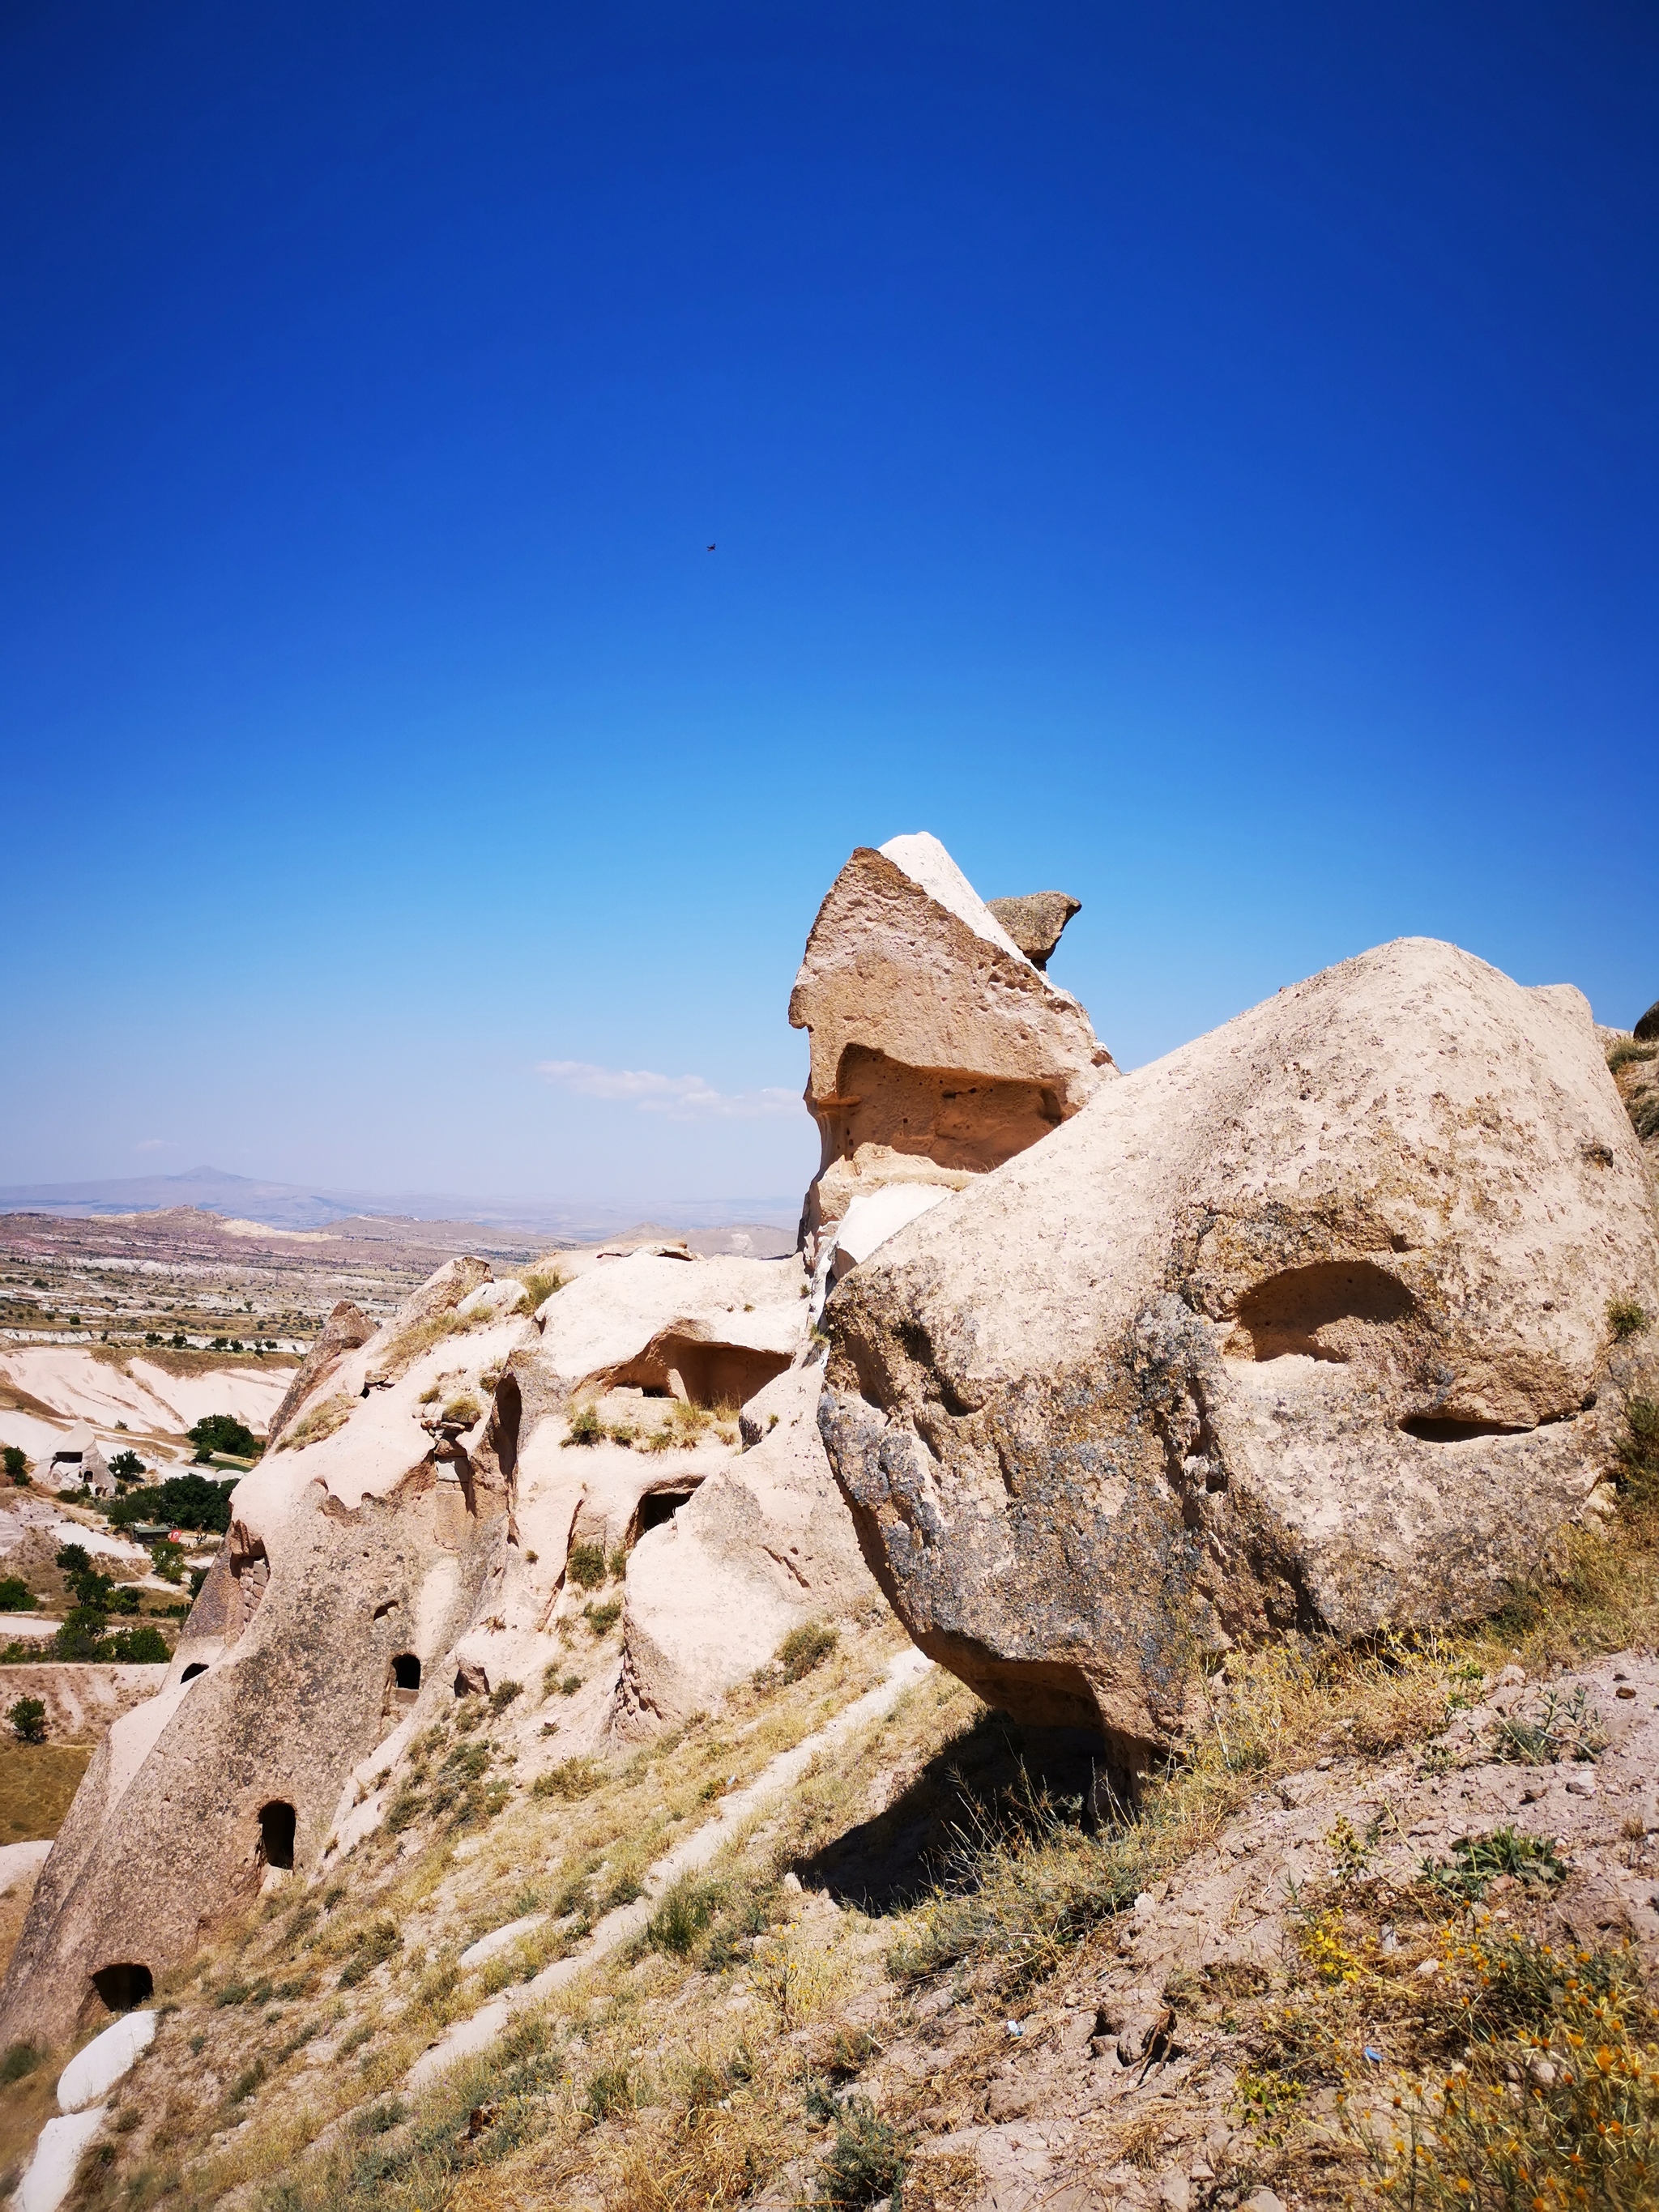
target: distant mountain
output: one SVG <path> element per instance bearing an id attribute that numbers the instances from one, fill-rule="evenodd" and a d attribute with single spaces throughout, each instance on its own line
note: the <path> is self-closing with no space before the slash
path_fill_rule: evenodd
<path id="1" fill-rule="evenodd" d="M 642 1215 L 679 1231 L 718 1229 L 735 1224 L 794 1230 L 800 1202 L 794 1195 L 696 1201 L 655 1199 L 628 1205 L 476 1198 L 455 1194 L 381 1194 L 333 1192 L 243 1176 L 204 1165 L 179 1174 L 29 1186 L 0 1186 L 0 1209 L 60 1215 L 106 1215 L 194 1206 L 284 1229 L 321 1228 L 350 1217 L 473 1222 L 484 1226 L 519 1228 L 575 1242 L 614 1234 L 637 1224 Z"/>

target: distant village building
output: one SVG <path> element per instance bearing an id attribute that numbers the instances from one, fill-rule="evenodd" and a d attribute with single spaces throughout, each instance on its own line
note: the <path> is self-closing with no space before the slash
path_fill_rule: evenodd
<path id="1" fill-rule="evenodd" d="M 72 1431 L 64 1444 L 52 1454 L 49 1462 L 40 1468 L 37 1478 L 43 1486 L 65 1493 L 89 1487 L 97 1497 L 112 1497 L 118 1489 L 95 1437 L 88 1428 Z"/>

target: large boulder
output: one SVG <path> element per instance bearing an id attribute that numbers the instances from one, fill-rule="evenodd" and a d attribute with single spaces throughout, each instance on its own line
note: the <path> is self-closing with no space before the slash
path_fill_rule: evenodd
<path id="1" fill-rule="evenodd" d="M 1601 1507 L 1639 1349 L 1618 1349 L 1607 1310 L 1615 1298 L 1659 1310 L 1659 1247 L 1638 1151 L 1581 994 L 1566 986 L 1529 991 L 1453 946 L 1404 939 L 1327 970 L 1097 1094 L 1066 1127 L 905 1228 L 840 1284 L 825 1311 L 831 1346 L 820 1422 L 871 1561 L 916 1641 L 991 1701 L 1030 1721 L 1092 1727 L 1131 1772 L 1184 1740 L 1206 1654 L 1290 1632 L 1351 1636 L 1478 1616 L 1548 1561 L 1566 1523 Z"/>
<path id="2" fill-rule="evenodd" d="M 812 1261 L 854 1201 L 901 1181 L 953 1191 L 1014 1156 L 1066 1121 L 1115 1069 L 1077 1000 L 1052 983 L 979 898 L 943 847 L 925 832 L 854 852 L 828 892 L 815 921 L 789 1003 L 790 1024 L 810 1032 L 811 1057 L 805 1100 L 821 1130 L 822 1165 L 807 1194 L 802 1231 Z"/>

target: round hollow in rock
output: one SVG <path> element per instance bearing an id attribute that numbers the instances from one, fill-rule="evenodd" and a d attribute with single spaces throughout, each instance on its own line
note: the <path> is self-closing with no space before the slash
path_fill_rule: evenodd
<path id="1" fill-rule="evenodd" d="M 112 2013 L 125 2013 L 147 2002 L 154 1994 L 154 1977 L 149 1966 L 138 1962 L 125 1961 L 111 1963 L 95 1971 L 90 1978 L 99 1998 Z"/>

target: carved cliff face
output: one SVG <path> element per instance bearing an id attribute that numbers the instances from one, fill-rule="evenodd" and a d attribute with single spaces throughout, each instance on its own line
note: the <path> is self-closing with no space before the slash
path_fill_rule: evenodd
<path id="1" fill-rule="evenodd" d="M 808 1194 L 805 1224 L 811 1253 L 855 1199 L 900 1181 L 957 1188 L 1026 1149 L 1070 1117 L 1115 1069 L 1077 1001 L 1049 982 L 976 896 L 936 839 L 919 835 L 854 852 L 826 896 L 813 926 L 790 1002 L 789 1021 L 810 1032 L 812 1054 L 805 1102 L 821 1129 L 822 1167 Z"/>
<path id="2" fill-rule="evenodd" d="M 531 1686 L 564 1650 L 553 1626 L 573 1543 L 609 1557 L 669 1517 L 729 1455 L 720 1446 L 631 1452 L 617 1442 L 569 1451 L 572 1402 L 605 1389 L 659 1393 L 706 1406 L 750 1395 L 788 1367 L 806 1332 L 799 1263 L 641 1255 L 580 1262 L 587 1270 L 529 1315 L 518 1282 L 495 1284 L 479 1259 L 448 1262 L 379 1330 L 350 1309 L 337 1311 L 286 1402 L 267 1455 L 233 1492 L 231 1524 L 159 1694 L 118 1721 L 94 1761 L 41 1877 L 0 2002 L 0 2040 L 62 2039 L 109 2005 L 133 2002 L 265 1883 L 325 1871 L 380 1819 L 373 1784 L 441 1707 L 512 1680 Z M 640 1647 L 618 1701 L 622 1654 L 594 1670 L 591 1695 L 561 1708 L 559 1756 L 596 1748 L 615 1727 L 641 1732 L 708 1698 L 757 1663 L 753 1642 L 807 1616 L 871 1595 L 814 1433 L 799 1467 L 761 1468 L 731 1493 L 754 1509 L 708 1514 L 694 1590 L 672 1574 L 629 1597 L 628 1632 Z M 800 1525 L 783 1560 L 765 1550 L 784 1503 Z"/>
<path id="3" fill-rule="evenodd" d="M 1524 991 L 1466 953 L 1419 939 L 1387 946 L 1325 973 L 1100 1093 L 1065 1128 L 902 1231 L 840 1285 L 825 1311 L 832 1346 L 822 1422 L 831 1460 L 885 1586 L 916 1639 L 991 1700 L 1030 1717 L 1101 1729 L 1128 1766 L 1179 1743 L 1201 1654 L 1294 1629 L 1348 1634 L 1471 1616 L 1532 1573 L 1609 1468 L 1627 1373 L 1614 1354 L 1606 1309 L 1614 1297 L 1659 1304 L 1659 1251 L 1635 1146 L 1579 994 Z"/>
<path id="4" fill-rule="evenodd" d="M 343 1331 L 312 1370 L 312 1395 L 258 1469 L 236 1486 L 230 1531 L 194 1607 L 162 1692 L 117 1722 L 93 1762 L 39 1883 L 0 2003 L 7 2035 L 61 2039 L 114 2002 L 126 2002 L 196 1949 L 215 1918 L 252 1897 L 270 1874 L 322 1858 L 348 1777 L 407 1717 L 410 1686 L 450 1648 L 502 1575 L 513 1488 L 516 1393 L 477 1394 L 478 1371 L 508 1352 L 524 1324 L 447 1334 L 456 1305 L 489 1270 L 477 1261 L 450 1264 L 362 1349 Z M 443 1370 L 451 1398 L 471 1382 L 476 1419 L 462 1427 L 409 1418 Z M 372 1357 L 380 1389 L 360 1370 Z"/>

